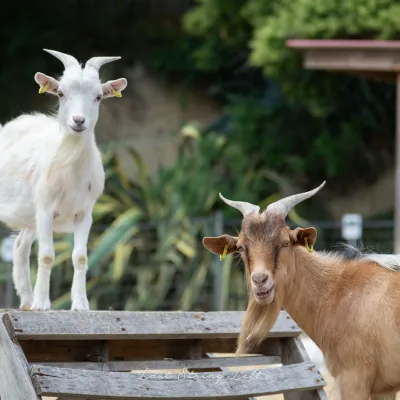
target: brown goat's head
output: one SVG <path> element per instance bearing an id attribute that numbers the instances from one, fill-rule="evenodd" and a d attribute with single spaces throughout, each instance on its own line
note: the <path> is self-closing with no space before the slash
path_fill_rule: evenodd
<path id="1" fill-rule="evenodd" d="M 298 228 L 291 230 L 285 225 L 285 219 L 290 210 L 296 205 L 316 194 L 324 185 L 325 185 L 324 181 L 319 187 L 311 191 L 287 197 L 269 205 L 264 212 L 259 213 L 259 207 L 249 203 L 232 201 L 220 196 L 225 203 L 241 211 L 243 215 L 241 232 L 238 237 L 224 235 L 217 237 L 205 237 L 202 244 L 212 253 L 221 255 L 235 252 L 239 252 L 245 264 L 249 284 L 255 301 L 261 305 L 267 305 L 273 302 L 278 287 L 286 282 L 287 273 L 286 267 L 290 265 L 293 246 L 304 246 L 311 249 L 316 240 L 317 234 L 315 228 Z"/>

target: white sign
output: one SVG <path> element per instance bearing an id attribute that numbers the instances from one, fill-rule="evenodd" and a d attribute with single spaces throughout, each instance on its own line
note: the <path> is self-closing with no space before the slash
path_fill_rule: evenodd
<path id="1" fill-rule="evenodd" d="M 15 238 L 14 236 L 8 236 L 2 240 L 1 247 L 1 255 L 4 262 L 12 262 L 13 260 L 13 245 Z"/>
<path id="2" fill-rule="evenodd" d="M 342 236 L 344 239 L 349 241 L 354 240 L 358 240 L 362 238 L 363 223 L 361 214 L 344 214 L 342 218 Z"/>

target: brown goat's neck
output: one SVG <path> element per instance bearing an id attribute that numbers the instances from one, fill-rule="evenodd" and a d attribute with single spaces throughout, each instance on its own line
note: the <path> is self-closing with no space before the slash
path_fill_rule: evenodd
<path id="1" fill-rule="evenodd" d="M 327 298 L 334 289 L 340 277 L 342 270 L 340 263 L 333 259 L 325 258 L 317 253 L 310 253 L 302 247 L 296 246 L 293 250 L 293 261 L 288 268 L 288 279 L 286 287 L 284 291 L 283 306 L 303 331 L 309 335 L 319 346 L 320 340 L 325 336 L 324 327 L 327 321 L 323 321 L 323 315 L 330 315 L 325 313 L 323 309 Z"/>

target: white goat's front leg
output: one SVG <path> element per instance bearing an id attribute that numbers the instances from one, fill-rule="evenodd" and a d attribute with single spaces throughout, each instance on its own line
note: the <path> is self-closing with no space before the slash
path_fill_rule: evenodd
<path id="1" fill-rule="evenodd" d="M 53 240 L 53 212 L 45 211 L 41 210 L 36 213 L 36 226 L 39 249 L 38 260 L 38 269 L 36 282 L 34 292 L 34 297 L 32 306 L 32 310 L 48 310 L 51 308 L 50 295 L 50 282 L 51 270 L 54 264 L 55 254 Z"/>
<path id="2" fill-rule="evenodd" d="M 74 229 L 74 247 L 72 256 L 74 271 L 73 281 L 71 291 L 71 297 L 72 303 L 71 310 L 78 311 L 89 311 L 89 303 L 87 298 L 86 285 L 87 257 L 87 244 L 92 222 L 92 218 L 90 213 L 76 219 Z"/>
<path id="3" fill-rule="evenodd" d="M 14 242 L 13 249 L 13 280 L 16 291 L 20 298 L 20 308 L 23 310 L 30 310 L 33 302 L 33 295 L 30 277 L 30 257 L 31 249 L 35 236 L 35 231 L 30 229 L 25 228 L 20 231 Z"/>

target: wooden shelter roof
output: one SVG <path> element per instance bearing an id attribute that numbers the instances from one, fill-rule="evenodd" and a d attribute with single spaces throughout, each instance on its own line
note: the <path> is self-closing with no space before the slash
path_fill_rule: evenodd
<path id="1" fill-rule="evenodd" d="M 395 188 L 395 216 L 394 249 L 394 253 L 400 253 L 400 41 L 368 40 L 304 40 L 293 39 L 286 42 L 287 47 L 300 50 L 304 52 L 304 65 L 305 69 L 327 70 L 362 76 L 366 77 L 373 80 L 396 83 L 396 140 L 395 144 L 396 148 L 396 171 L 394 184 Z"/>
<path id="2" fill-rule="evenodd" d="M 306 69 L 327 70 L 362 76 L 375 80 L 390 82 L 396 82 L 396 75 L 400 70 L 400 41 L 362 40 L 325 40 L 291 39 L 286 42 L 287 47 L 303 51 L 305 56 L 304 59 L 304 66 Z"/>

